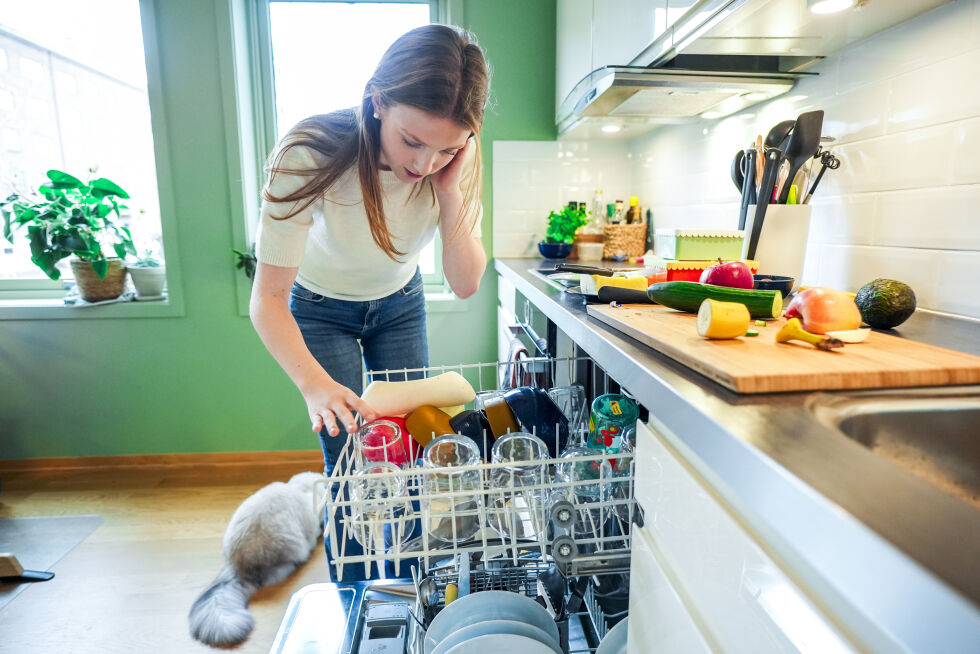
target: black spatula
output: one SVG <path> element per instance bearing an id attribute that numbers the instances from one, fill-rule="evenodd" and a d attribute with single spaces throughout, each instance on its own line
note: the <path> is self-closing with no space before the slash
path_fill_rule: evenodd
<path id="1" fill-rule="evenodd" d="M 778 204 L 785 204 L 788 196 L 790 186 L 800 168 L 816 153 L 819 147 L 824 113 L 822 109 L 801 114 L 797 119 L 795 127 L 790 135 L 783 155 L 789 162 L 789 174 L 777 200 Z"/>

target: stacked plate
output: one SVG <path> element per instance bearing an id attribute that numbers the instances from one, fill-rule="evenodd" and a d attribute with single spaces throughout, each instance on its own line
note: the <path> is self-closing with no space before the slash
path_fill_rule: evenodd
<path id="1" fill-rule="evenodd" d="M 547 611 L 535 601 L 525 596 L 506 591 L 484 591 L 467 595 L 451 603 L 438 614 L 429 626 L 424 639 L 424 654 L 474 654 L 492 651 L 503 651 L 526 654 L 561 654 L 557 625 Z"/>

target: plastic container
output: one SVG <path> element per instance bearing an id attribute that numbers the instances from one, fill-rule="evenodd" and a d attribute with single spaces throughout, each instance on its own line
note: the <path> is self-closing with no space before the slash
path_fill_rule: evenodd
<path id="1" fill-rule="evenodd" d="M 717 259 L 713 260 L 692 260 L 672 261 L 666 262 L 666 281 L 689 281 L 698 282 L 703 271 L 710 266 L 717 263 Z M 753 260 L 742 260 L 750 269 L 753 274 L 757 274 L 759 267 L 758 262 Z"/>
<path id="2" fill-rule="evenodd" d="M 580 261 L 601 261 L 603 257 L 604 245 L 602 242 L 580 242 L 576 244 L 578 259 Z"/>
<path id="3" fill-rule="evenodd" d="M 742 247 L 746 232 L 742 230 L 689 230 L 665 228 L 655 230 L 658 252 L 663 258 L 678 260 L 714 260 L 720 257 L 724 259 L 739 259 L 742 255 Z"/>

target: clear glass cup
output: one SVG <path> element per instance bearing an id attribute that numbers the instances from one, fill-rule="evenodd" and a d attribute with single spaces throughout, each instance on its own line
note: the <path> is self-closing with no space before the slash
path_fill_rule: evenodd
<path id="1" fill-rule="evenodd" d="M 379 419 L 362 425 L 354 434 L 353 439 L 355 462 L 356 467 L 360 468 L 365 467 L 374 462 L 389 462 L 399 466 L 404 466 L 409 460 L 405 447 L 403 430 L 397 423 L 384 419 Z"/>
<path id="2" fill-rule="evenodd" d="M 570 446 L 564 450 L 560 456 L 561 461 L 556 465 L 556 482 L 555 499 L 561 498 L 570 502 L 576 509 L 578 514 L 573 529 L 573 535 L 580 539 L 596 539 L 602 537 L 602 529 L 611 512 L 611 508 L 605 504 L 611 498 L 613 473 L 611 465 L 607 459 L 586 460 L 582 458 L 604 454 L 601 450 L 580 446 Z"/>
<path id="3" fill-rule="evenodd" d="M 486 391 L 477 392 L 474 401 L 474 410 L 484 410 L 487 404 L 493 400 L 498 398 L 502 398 L 505 392 L 504 390 L 490 390 Z"/>
<path id="4" fill-rule="evenodd" d="M 435 540 L 447 543 L 468 541 L 474 538 L 482 527 L 484 507 L 482 477 L 479 469 L 473 467 L 481 462 L 477 444 L 471 438 L 456 434 L 438 436 L 425 446 L 422 457 L 423 479 L 423 491 L 420 501 L 425 531 Z"/>
<path id="5" fill-rule="evenodd" d="M 495 442 L 492 451 L 492 462 L 511 464 L 491 470 L 488 493 L 489 500 L 488 519 L 489 525 L 504 538 L 528 539 L 533 540 L 546 535 L 550 492 L 546 487 L 551 481 L 548 466 L 544 461 L 549 458 L 547 445 L 539 438 L 527 432 L 517 432 L 505 435 Z"/>
<path id="6" fill-rule="evenodd" d="M 584 444 L 588 431 L 589 405 L 587 401 L 584 386 L 577 384 L 567 386 L 555 387 L 548 390 L 547 393 L 568 419 L 570 435 L 569 445 L 574 444 Z"/>
<path id="7" fill-rule="evenodd" d="M 415 530 L 415 515 L 407 488 L 407 481 L 397 465 L 391 462 L 371 462 L 356 471 L 350 482 L 351 516 L 353 536 L 365 548 L 365 553 L 397 550 L 404 546 Z"/>

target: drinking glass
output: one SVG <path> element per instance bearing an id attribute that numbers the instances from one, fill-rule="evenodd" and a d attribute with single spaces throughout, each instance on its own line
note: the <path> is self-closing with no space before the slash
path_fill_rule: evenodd
<path id="1" fill-rule="evenodd" d="M 402 467 L 409 461 L 405 448 L 402 428 L 393 421 L 385 419 L 379 419 L 362 425 L 354 435 L 355 466 L 359 468 L 365 467 L 374 462 L 389 462 Z"/>
<path id="2" fill-rule="evenodd" d="M 584 387 L 578 383 L 567 386 L 555 387 L 548 390 L 547 393 L 561 410 L 568 420 L 569 424 L 570 438 L 569 444 L 584 444 L 587 433 L 588 411 L 589 406 L 587 402 Z"/>
<path id="3" fill-rule="evenodd" d="M 605 394 L 596 397 L 591 406 L 591 412 L 589 422 L 589 432 L 586 445 L 591 448 L 598 449 L 608 452 L 618 452 L 624 445 L 624 439 L 628 441 L 635 432 L 635 427 L 639 414 L 639 408 L 635 401 L 621 394 Z"/>
<path id="4" fill-rule="evenodd" d="M 589 539 L 602 537 L 602 527 L 610 513 L 610 509 L 600 504 L 609 500 L 611 493 L 612 467 L 607 459 L 587 460 L 583 458 L 604 454 L 601 450 L 580 446 L 570 446 L 563 451 L 556 467 L 556 478 L 559 484 L 555 494 L 571 503 L 577 511 L 577 517 L 572 531 L 576 538 Z"/>
<path id="5" fill-rule="evenodd" d="M 350 497 L 352 504 L 351 514 L 354 538 L 364 547 L 366 553 L 401 549 L 415 531 L 415 516 L 408 491 L 405 475 L 397 474 L 401 469 L 393 462 L 372 462 L 357 470 L 351 480 Z"/>
<path id="6" fill-rule="evenodd" d="M 472 467 L 480 463 L 479 449 L 471 438 L 456 434 L 436 437 L 425 446 L 422 457 L 423 477 L 423 492 L 420 502 L 427 532 L 433 539 L 448 543 L 469 541 L 478 533 L 482 526 L 483 500 L 481 470 Z"/>
<path id="7" fill-rule="evenodd" d="M 492 462 L 509 464 L 492 470 L 489 485 L 489 499 L 488 522 L 503 538 L 536 539 L 545 535 L 550 493 L 547 488 L 533 488 L 547 485 L 550 481 L 547 464 L 543 462 L 548 456 L 548 449 L 543 440 L 527 432 L 514 432 L 506 435 L 496 441 L 492 450 Z"/>

